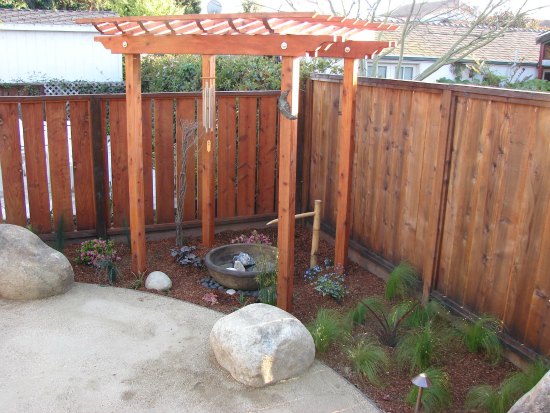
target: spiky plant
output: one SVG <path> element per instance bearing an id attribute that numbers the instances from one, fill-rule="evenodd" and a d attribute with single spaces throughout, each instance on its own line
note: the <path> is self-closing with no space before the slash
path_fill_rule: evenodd
<path id="1" fill-rule="evenodd" d="M 518 372 L 510 376 L 502 382 L 500 386 L 481 385 L 471 388 L 466 395 L 465 408 L 470 409 L 476 409 L 483 412 L 490 413 L 506 413 L 517 400 L 533 388 L 548 371 L 548 367 L 543 361 L 539 359 L 527 367 L 525 371 Z"/>
<path id="2" fill-rule="evenodd" d="M 335 311 L 331 309 L 325 309 L 323 308 L 318 311 L 314 320 L 306 326 L 313 338 L 316 350 L 321 353 L 326 352 L 332 343 L 344 340 L 347 332 L 341 316 Z"/>
<path id="3" fill-rule="evenodd" d="M 473 322 L 466 322 L 459 325 L 458 330 L 467 349 L 471 352 L 483 352 L 491 362 L 496 363 L 501 359 L 503 351 L 503 347 L 498 335 L 501 330 L 501 324 L 499 320 L 489 315 L 483 315 Z"/>
<path id="4" fill-rule="evenodd" d="M 421 402 L 422 408 L 424 412 L 441 412 L 446 411 L 450 405 L 452 400 L 451 393 L 451 388 L 449 378 L 446 372 L 438 368 L 431 367 L 424 371 L 431 381 L 431 386 L 423 391 Z M 413 407 L 416 402 L 418 394 L 418 387 L 413 386 L 406 397 L 406 402 Z"/>
<path id="5" fill-rule="evenodd" d="M 408 262 L 402 262 L 394 268 L 390 275 L 386 284 L 385 293 L 385 298 L 390 300 L 395 298 L 402 299 L 415 295 L 418 291 L 420 283 L 417 270 Z"/>
<path id="6" fill-rule="evenodd" d="M 380 296 L 371 296 L 362 300 L 351 313 L 349 317 L 355 324 L 363 324 L 368 317 L 376 321 L 379 327 L 376 332 L 381 343 L 388 346 L 393 347 L 397 344 L 397 337 L 399 329 L 404 320 L 412 313 L 417 306 L 419 302 L 411 301 L 406 301 L 395 305 L 388 310 L 384 301 Z"/>
<path id="7" fill-rule="evenodd" d="M 367 378 L 373 385 L 380 385 L 381 383 L 380 375 L 386 371 L 389 365 L 389 359 L 384 349 L 379 344 L 372 341 L 363 340 L 358 343 L 347 348 L 346 352 L 355 370 L 363 376 Z"/>
<path id="8" fill-rule="evenodd" d="M 430 321 L 423 326 L 410 331 L 400 339 L 396 348 L 398 364 L 401 366 L 408 366 L 411 372 L 419 372 L 429 367 L 438 354 L 440 354 L 442 341 L 440 334 L 445 333 L 441 331 L 435 332 Z"/>

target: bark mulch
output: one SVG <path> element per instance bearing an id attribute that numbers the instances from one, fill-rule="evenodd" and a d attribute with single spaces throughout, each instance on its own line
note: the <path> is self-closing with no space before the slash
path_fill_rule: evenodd
<path id="1" fill-rule="evenodd" d="M 321 297 L 304 278 L 303 274 L 309 266 L 309 254 L 311 242 L 311 230 L 303 225 L 296 225 L 295 253 L 294 302 L 293 314 L 304 323 L 310 322 L 315 316 L 319 308 L 332 308 L 344 312 L 352 308 L 363 298 L 370 295 L 383 293 L 385 282 L 355 263 L 351 263 L 346 269 L 346 284 L 349 292 L 341 304 L 329 297 Z M 169 292 L 160 294 L 212 308 L 223 313 L 231 313 L 242 306 L 237 295 L 230 296 L 224 292 L 212 290 L 202 286 L 200 281 L 209 275 L 205 268 L 184 267 L 174 262 L 169 250 L 174 247 L 174 238 L 147 242 L 147 252 L 148 272 L 158 270 L 170 275 L 173 285 Z M 439 365 L 450 375 L 453 397 L 453 405 L 449 412 L 463 412 L 464 398 L 469 388 L 479 384 L 498 384 L 516 368 L 507 360 L 495 365 L 488 364 L 480 355 L 468 353 L 459 342 L 447 350 Z M 404 399 L 410 388 L 411 373 L 398 369 L 394 361 L 383 381 L 383 385 L 376 387 L 353 371 L 344 351 L 338 346 L 333 346 L 324 354 L 318 354 L 317 357 L 335 370 L 377 403 L 380 408 L 387 412 L 412 412 L 413 408 L 405 404 Z M 131 272 L 130 261 L 131 257 L 128 245 L 117 241 L 116 250 L 121 259 L 117 264 L 120 273 L 116 285 L 155 293 L 144 288 L 144 281 Z M 106 276 L 90 267 L 76 263 L 78 245 L 73 244 L 66 247 L 64 252 L 73 265 L 76 282 L 107 284 Z M 216 235 L 215 246 L 225 245 L 244 232 L 226 231 Z M 319 250 L 320 262 L 323 258 L 335 256 L 333 247 L 321 239 Z M 197 246 L 196 253 L 203 258 L 209 250 L 201 246 L 199 238 L 189 238 L 187 244 Z M 203 300 L 204 294 L 212 292 L 217 295 L 218 303 L 212 306 Z M 268 229 L 260 231 L 269 236 L 276 244 L 276 229 Z M 255 298 L 249 297 L 247 303 L 255 302 Z M 388 350 L 393 361 L 393 349 Z M 243 231 L 248 235 L 251 231 Z"/>

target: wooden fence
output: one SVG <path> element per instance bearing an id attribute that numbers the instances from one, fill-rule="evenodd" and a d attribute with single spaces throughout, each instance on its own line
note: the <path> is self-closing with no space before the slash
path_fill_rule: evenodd
<path id="1" fill-rule="evenodd" d="M 507 333 L 514 339 L 546 355 L 550 355 L 550 176 L 550 95 L 546 94 L 385 80 L 366 80 L 359 83 L 356 119 L 356 137 L 352 199 L 352 239 L 382 263 L 394 264 L 406 259 L 418 268 L 440 295 L 473 312 L 493 314 L 503 321 Z M 337 157 L 339 86 L 338 80 L 330 77 L 319 77 L 308 85 L 306 108 L 305 146 L 304 162 L 310 166 L 303 177 L 310 208 L 314 199 L 323 199 L 325 224 L 335 227 Z"/>
<path id="2" fill-rule="evenodd" d="M 0 161 L 2 176 L 4 217 L 0 212 L 0 221 L 31 227 L 38 234 L 47 234 L 56 231 L 60 223 L 69 234 L 85 231 L 101 234 L 109 229 L 128 227 L 128 173 L 126 141 L 126 119 L 124 95 L 83 95 L 55 97 L 0 97 Z M 218 115 L 216 155 L 217 164 L 216 185 L 216 218 L 241 217 L 275 213 L 277 118 L 277 91 L 271 92 L 221 92 L 217 94 Z M 175 198 L 181 162 L 181 121 L 200 122 L 201 113 L 200 94 L 195 93 L 143 94 L 143 117 L 145 212 L 146 224 L 152 227 L 175 223 Z M 199 150 L 195 147 L 187 153 L 187 187 L 184 203 L 184 221 L 200 219 Z"/>

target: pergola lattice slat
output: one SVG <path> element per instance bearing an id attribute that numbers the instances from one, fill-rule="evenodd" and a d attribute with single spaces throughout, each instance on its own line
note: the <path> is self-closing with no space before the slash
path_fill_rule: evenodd
<path id="1" fill-rule="evenodd" d="M 146 270 L 144 233 L 143 168 L 138 159 L 142 152 L 141 123 L 142 114 L 139 60 L 141 54 L 203 54 L 202 76 L 215 82 L 215 55 L 261 55 L 282 56 L 281 91 L 287 91 L 291 113 L 298 116 L 299 57 L 307 56 L 345 58 L 344 82 L 340 105 L 342 113 L 340 119 L 339 154 L 343 161 L 339 170 L 338 189 L 338 230 L 336 234 L 336 264 L 346 264 L 350 221 L 349 196 L 351 185 L 354 134 L 353 115 L 357 80 L 356 59 L 369 57 L 392 44 L 388 42 L 373 41 L 373 31 L 398 29 L 395 25 L 307 13 L 251 13 L 234 14 L 128 17 L 114 17 L 95 19 L 81 19 L 79 23 L 92 24 L 100 34 L 95 39 L 113 52 L 124 54 L 127 62 L 127 93 L 128 143 L 130 191 L 130 224 L 132 244 L 132 269 L 138 275 Z M 278 244 L 279 255 L 278 268 L 277 303 L 279 307 L 291 312 L 294 271 L 294 222 L 296 182 L 297 140 L 297 116 L 287 116 L 282 111 L 279 115 Z M 202 239 L 205 246 L 212 246 L 214 231 L 214 178 L 213 151 L 215 132 L 205 126 L 200 130 L 207 144 L 203 146 L 201 170 Z"/>

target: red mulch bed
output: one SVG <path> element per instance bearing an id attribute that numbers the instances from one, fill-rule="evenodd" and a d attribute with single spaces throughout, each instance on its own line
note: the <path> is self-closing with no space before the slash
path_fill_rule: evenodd
<path id="1" fill-rule="evenodd" d="M 375 294 L 381 294 L 384 289 L 384 281 L 353 262 L 347 268 L 346 283 L 349 293 L 340 305 L 330 297 L 322 297 L 304 279 L 303 275 L 309 264 L 309 254 L 311 242 L 311 232 L 308 227 L 297 224 L 295 246 L 294 308 L 292 313 L 303 322 L 307 323 L 313 319 L 318 309 L 324 307 L 346 311 L 354 307 L 361 298 Z M 236 294 L 232 296 L 201 286 L 201 280 L 208 276 L 207 270 L 191 267 L 184 267 L 174 262 L 169 250 L 174 247 L 174 238 L 161 240 L 147 242 L 147 253 L 148 271 L 159 270 L 169 275 L 173 284 L 169 292 L 160 294 L 209 307 L 224 313 L 228 313 L 240 308 L 239 298 Z M 514 366 L 506 360 L 495 366 L 488 363 L 479 355 L 469 353 L 459 344 L 448 350 L 440 364 L 450 376 L 453 395 L 453 406 L 448 412 L 463 412 L 464 398 L 469 388 L 479 384 L 498 384 L 509 374 L 515 370 Z M 318 358 L 334 369 L 377 403 L 380 408 L 387 412 L 413 412 L 412 408 L 405 404 L 404 399 L 410 388 L 411 376 L 408 371 L 403 371 L 392 365 L 381 387 L 374 386 L 353 371 L 343 351 L 336 345 L 324 354 L 318 354 Z M 106 284 L 105 275 L 97 272 L 92 267 L 76 264 L 76 245 L 72 244 L 65 249 L 65 254 L 70 259 L 75 271 L 75 281 L 100 284 Z M 130 270 L 130 249 L 125 243 L 116 243 L 116 250 L 121 259 L 117 264 L 120 271 L 116 286 L 133 288 L 137 278 Z M 216 235 L 215 246 L 227 244 L 243 232 L 249 235 L 250 231 L 226 231 Z M 334 257 L 334 248 L 321 239 L 319 250 L 319 258 Z M 189 238 L 187 245 L 195 245 L 199 256 L 204 257 L 208 249 L 201 247 L 199 238 Z M 219 303 L 211 306 L 201 299 L 207 292 L 215 292 Z M 276 229 L 266 229 L 261 231 L 272 239 L 276 241 Z M 141 286 L 139 290 L 152 292 Z M 248 304 L 256 300 L 248 298 Z"/>

